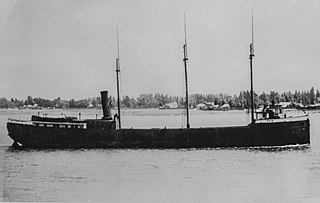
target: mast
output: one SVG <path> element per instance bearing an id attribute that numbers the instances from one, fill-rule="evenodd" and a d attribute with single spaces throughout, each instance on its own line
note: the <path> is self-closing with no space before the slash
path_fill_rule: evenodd
<path id="1" fill-rule="evenodd" d="M 183 46 L 184 58 L 183 57 L 185 72 L 185 76 L 186 92 L 186 104 L 187 120 L 187 129 L 190 128 L 189 115 L 189 109 L 188 92 L 188 88 L 187 71 L 187 59 L 188 61 L 187 52 L 187 43 L 186 26 L 186 16 L 184 13 L 184 26 L 185 38 L 185 42 Z"/>
<path id="2" fill-rule="evenodd" d="M 251 123 L 253 123 L 255 122 L 254 117 L 254 98 L 253 81 L 253 57 L 255 56 L 254 53 L 254 46 L 253 29 L 253 9 L 252 12 L 252 40 L 250 44 L 250 53 L 249 57 L 250 61 L 250 72 L 251 88 L 251 92 L 250 90 L 251 98 Z"/>
<path id="3" fill-rule="evenodd" d="M 121 124 L 120 107 L 120 100 L 119 85 L 119 81 L 120 65 L 119 48 L 119 42 L 118 27 L 117 28 L 117 51 L 116 68 L 116 72 L 117 88 L 117 103 L 118 111 L 118 115 L 119 129 L 121 129 Z"/>

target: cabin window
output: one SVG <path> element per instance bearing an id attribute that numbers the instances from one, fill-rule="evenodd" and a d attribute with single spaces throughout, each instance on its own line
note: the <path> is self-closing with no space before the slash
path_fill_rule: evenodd
<path id="1" fill-rule="evenodd" d="M 53 127 L 53 124 L 47 124 L 47 127 Z"/>
<path id="2" fill-rule="evenodd" d="M 45 125 L 40 123 L 39 125 L 38 123 L 39 127 L 44 127 Z"/>
<path id="3" fill-rule="evenodd" d="M 63 125 L 59 125 L 59 128 L 65 128 L 67 126 Z"/>

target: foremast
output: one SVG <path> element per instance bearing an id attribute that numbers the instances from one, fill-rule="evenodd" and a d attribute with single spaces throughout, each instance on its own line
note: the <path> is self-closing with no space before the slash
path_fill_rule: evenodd
<path id="1" fill-rule="evenodd" d="M 185 72 L 185 77 L 186 93 L 186 107 L 187 121 L 187 125 L 186 126 L 188 130 L 190 128 L 189 115 L 189 109 L 188 92 L 188 87 L 187 70 L 187 59 L 188 61 L 187 52 L 187 43 L 186 26 L 186 16 L 184 13 L 184 28 L 185 38 L 185 42 L 183 46 L 184 58 L 183 57 Z"/>
<path id="2" fill-rule="evenodd" d="M 120 101 L 119 84 L 119 80 L 120 68 L 120 64 L 119 47 L 119 42 L 118 27 L 117 28 L 117 51 L 116 68 L 116 72 L 117 88 L 117 100 L 118 114 L 117 116 L 119 125 L 119 129 L 121 129 L 121 120 L 120 111 L 121 113 L 120 108 Z"/>
<path id="3" fill-rule="evenodd" d="M 251 97 L 251 123 L 255 123 L 254 114 L 254 98 L 253 81 L 253 57 L 255 56 L 254 53 L 254 42 L 253 35 L 254 37 L 253 32 L 253 10 L 252 13 L 252 40 L 250 44 L 250 53 L 249 57 L 250 61 L 250 75 L 251 89 L 250 93 Z"/>

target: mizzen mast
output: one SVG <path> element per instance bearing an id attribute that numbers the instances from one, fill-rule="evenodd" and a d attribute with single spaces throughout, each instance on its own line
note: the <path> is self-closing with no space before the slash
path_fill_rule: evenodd
<path id="1" fill-rule="evenodd" d="M 121 124 L 120 107 L 120 101 L 119 84 L 119 78 L 120 68 L 120 64 L 119 47 L 119 42 L 118 27 L 117 28 L 117 51 L 116 68 L 116 72 L 117 88 L 117 101 L 118 113 L 118 117 L 117 115 L 119 125 L 119 129 L 121 129 Z"/>
<path id="2" fill-rule="evenodd" d="M 249 57 L 250 61 L 250 73 L 251 89 L 250 93 L 251 95 L 251 123 L 253 123 L 255 122 L 254 117 L 254 98 L 253 81 L 253 57 L 255 56 L 254 53 L 254 40 L 253 35 L 254 37 L 253 32 L 253 10 L 252 12 L 252 40 L 250 44 L 250 53 Z"/>
<path id="3" fill-rule="evenodd" d="M 187 121 L 187 126 L 185 127 L 190 128 L 189 115 L 189 109 L 188 92 L 188 87 L 187 70 L 187 59 L 188 61 L 187 52 L 187 43 L 186 26 L 186 16 L 184 13 L 184 26 L 185 38 L 185 42 L 183 46 L 184 58 L 183 57 L 185 72 L 185 77 L 186 93 L 186 105 Z"/>

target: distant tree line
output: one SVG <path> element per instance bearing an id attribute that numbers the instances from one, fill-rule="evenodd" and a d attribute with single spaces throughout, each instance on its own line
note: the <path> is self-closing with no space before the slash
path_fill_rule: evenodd
<path id="1" fill-rule="evenodd" d="M 263 93 L 259 95 L 255 93 L 254 99 L 254 103 L 255 107 L 261 104 L 276 104 L 280 102 L 292 102 L 301 104 L 305 106 L 307 105 L 314 104 L 320 102 L 320 92 L 312 87 L 310 90 L 304 91 L 300 91 L 279 93 L 275 91 L 271 91 L 268 93 L 263 92 Z M 251 96 L 250 91 L 242 91 L 237 95 L 230 95 L 222 93 L 216 94 L 193 94 L 189 96 L 189 103 L 190 107 L 195 107 L 201 103 L 212 102 L 216 105 L 221 106 L 228 103 L 232 109 L 245 109 L 250 107 L 250 100 Z M 157 93 L 158 94 L 142 94 L 136 98 L 124 96 L 121 101 L 121 106 L 129 108 L 158 108 L 168 103 L 177 102 L 179 107 L 182 108 L 184 107 L 186 102 L 184 97 L 173 96 L 165 95 Z M 116 103 L 112 102 L 113 106 Z M 115 101 L 114 97 L 112 101 Z"/>
<path id="2" fill-rule="evenodd" d="M 95 97 L 78 100 L 73 99 L 69 100 L 63 100 L 59 97 L 53 100 L 45 99 L 39 97 L 33 98 L 29 96 L 24 100 L 19 100 L 15 98 L 8 99 L 4 97 L 0 99 L 0 108 L 97 108 L 101 106 L 101 102 L 100 97 Z M 276 104 L 280 102 L 293 102 L 301 104 L 305 106 L 320 102 L 320 92 L 312 87 L 310 90 L 304 91 L 300 91 L 279 93 L 275 91 L 271 91 L 268 93 L 263 92 L 259 95 L 255 93 L 254 105 L 257 106 L 260 104 Z M 224 104 L 228 103 L 231 109 L 244 109 L 250 107 L 250 91 L 242 91 L 237 95 L 230 95 L 222 93 L 216 94 L 193 94 L 189 96 L 189 103 L 190 107 L 196 107 L 199 103 L 212 102 L 216 105 L 222 106 Z M 157 94 L 142 94 L 136 98 L 127 96 L 123 96 L 121 100 L 121 106 L 125 108 L 158 108 L 166 104 L 173 102 L 177 102 L 178 106 L 182 109 L 185 105 L 185 98 L 180 96 L 173 96 L 156 93 Z M 116 106 L 116 97 L 109 97 L 112 108 Z"/>
<path id="3" fill-rule="evenodd" d="M 101 106 L 100 97 L 96 97 L 78 100 L 72 99 L 68 101 L 69 100 L 62 100 L 59 96 L 58 98 L 53 100 L 45 99 L 39 97 L 35 98 L 28 96 L 26 100 L 20 100 L 12 98 L 9 101 L 6 97 L 0 98 L 0 108 L 28 108 L 32 109 L 47 108 L 90 108 L 98 107 L 100 104 Z"/>

